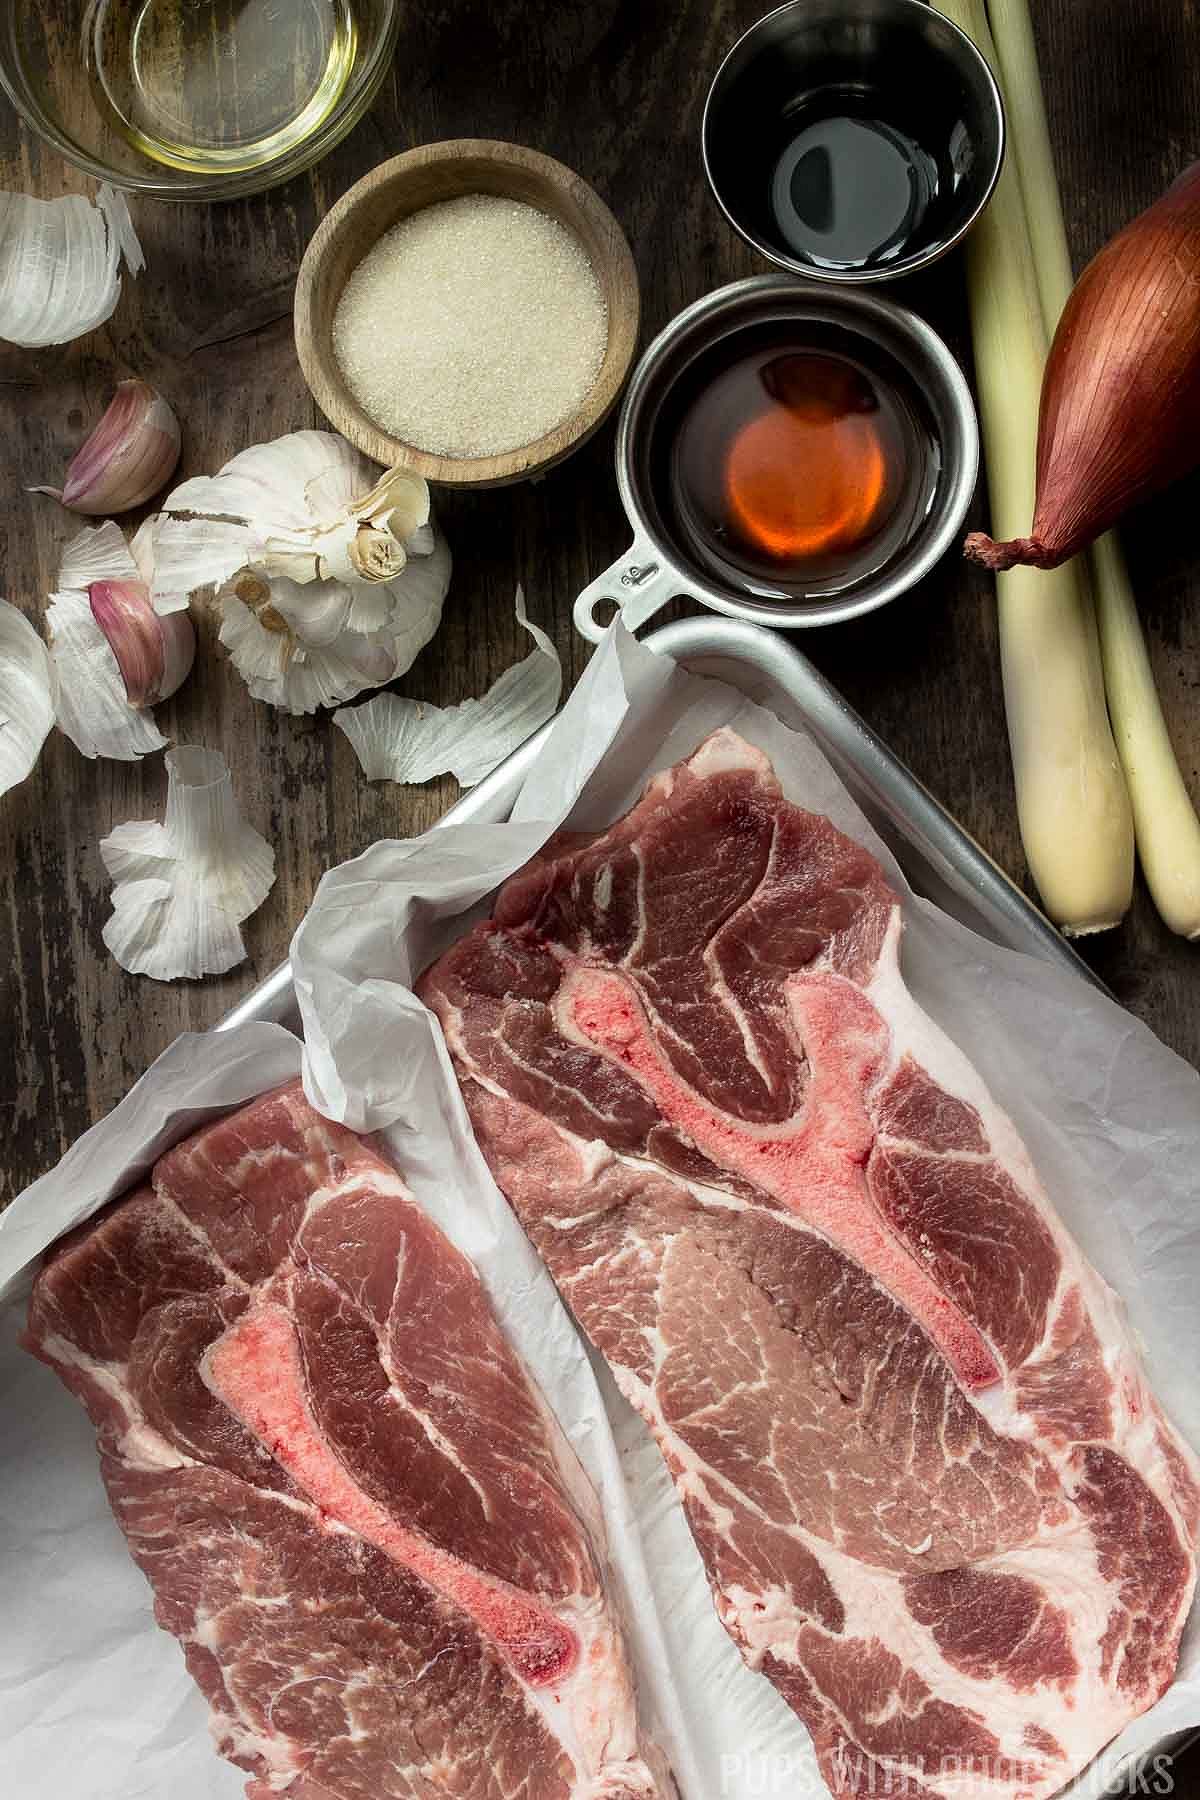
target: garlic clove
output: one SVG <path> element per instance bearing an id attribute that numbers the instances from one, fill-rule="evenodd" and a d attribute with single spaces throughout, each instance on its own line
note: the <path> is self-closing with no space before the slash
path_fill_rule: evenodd
<path id="1" fill-rule="evenodd" d="M 132 705 L 149 704 L 168 698 L 176 692 L 191 671 L 196 651 L 195 630 L 185 604 L 184 609 L 170 608 L 159 614 L 153 606 L 152 589 L 155 577 L 154 558 L 154 519 L 147 519 L 136 533 L 127 548 L 137 570 L 141 592 L 137 597 L 137 621 L 133 628 L 149 634 L 157 627 L 162 649 L 161 659 L 154 653 L 155 666 L 162 660 L 156 690 L 144 701 L 135 699 L 123 661 L 121 647 L 106 631 L 126 679 L 127 695 Z M 91 583 L 88 588 L 95 617 L 97 590 L 104 583 Z"/>
<path id="2" fill-rule="evenodd" d="M 164 645 L 158 618 L 152 614 L 153 628 L 146 630 L 145 615 L 149 607 L 149 593 L 141 582 L 102 581 L 89 585 L 88 596 L 93 617 L 113 651 L 125 685 L 127 702 L 137 708 L 145 706 L 157 697 L 164 671 Z"/>
<path id="3" fill-rule="evenodd" d="M 8 792 L 32 771 L 47 736 L 55 721 L 55 672 L 45 645 L 33 626 L 16 607 L 0 599 L 0 795 Z"/>
<path id="4" fill-rule="evenodd" d="M 422 782 L 449 771 L 465 788 L 475 785 L 554 714 L 561 694 L 562 672 L 557 650 L 547 634 L 528 620 L 522 591 L 517 590 L 516 618 L 535 640 L 535 647 L 523 660 L 506 670 L 483 696 L 444 709 L 392 694 L 377 695 L 358 707 L 339 709 L 333 720 L 351 741 L 367 779 L 388 779 L 402 783 Z"/>
<path id="5" fill-rule="evenodd" d="M 300 584 L 281 573 L 271 573 L 268 580 L 268 565 L 260 565 L 261 575 L 254 576 L 263 590 L 263 596 L 309 648 L 327 648 L 344 634 L 373 635 L 387 628 L 394 609 L 394 599 L 386 589 L 366 587 L 349 588 L 335 583 Z"/>
<path id="6" fill-rule="evenodd" d="M 270 846 L 240 815 L 227 765 L 219 752 L 182 745 L 167 754 L 168 794 L 164 822 L 133 822 L 117 827 L 100 845 L 102 860 L 114 881 L 113 912 L 102 931 L 105 944 L 125 970 L 166 981 L 223 973 L 245 960 L 247 952 L 238 926 L 262 904 L 275 881 L 275 856 Z"/>
<path id="7" fill-rule="evenodd" d="M 163 623 L 165 654 L 160 700 L 168 698 L 176 692 L 191 671 L 197 646 L 194 626 L 187 610 L 187 598 L 185 594 L 182 609 L 177 604 L 155 609 Z M 155 581 L 154 548 L 155 518 L 148 518 L 139 528 L 128 546 L 153 606 Z"/>
<path id="8" fill-rule="evenodd" d="M 119 662 L 91 608 L 87 593 L 66 589 L 51 596 L 45 617 L 50 650 L 58 678 L 56 712 L 58 725 L 85 757 L 135 761 L 166 746 L 167 740 L 160 734 L 149 712 L 130 707 Z"/>
<path id="9" fill-rule="evenodd" d="M 181 437 L 178 421 L 168 402 L 144 381 L 133 379 L 121 382 L 105 414 L 71 462 L 61 491 L 43 487 L 36 490 L 54 495 L 66 508 L 89 517 L 129 511 L 140 505 L 167 484 L 179 461 Z"/>
<path id="10" fill-rule="evenodd" d="M 161 618 L 152 608 L 146 579 L 152 536 L 144 527 L 130 546 L 115 523 L 110 521 L 79 533 L 63 550 L 58 590 L 51 596 L 46 614 L 51 656 L 58 676 L 56 707 L 59 725 L 85 756 L 131 761 L 163 747 L 166 742 L 145 707 L 175 691 L 191 668 L 195 647 L 194 630 L 186 611 Z"/>
<path id="11" fill-rule="evenodd" d="M 189 613 L 179 611 L 162 618 L 153 610 L 147 585 L 142 581 L 105 581 L 90 583 L 88 595 L 92 613 L 108 641 L 124 679 L 128 704 L 138 709 L 156 704 L 176 691 L 190 671 L 195 655 L 195 635 Z"/>
<path id="12" fill-rule="evenodd" d="M 168 699 L 180 688 L 191 672 L 196 652 L 196 639 L 194 626 L 190 614 L 177 612 L 161 621 L 164 645 L 163 673 L 159 690 L 155 698 L 156 702 Z M 146 589 L 146 598 L 149 605 L 149 593 Z"/>

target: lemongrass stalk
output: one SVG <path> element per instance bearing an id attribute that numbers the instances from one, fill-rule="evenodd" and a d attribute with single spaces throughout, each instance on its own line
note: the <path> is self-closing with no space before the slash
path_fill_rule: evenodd
<path id="1" fill-rule="evenodd" d="M 1074 284 L 1074 278 L 1045 107 L 1031 19 L 1026 0 L 985 0 L 995 53 L 994 62 L 1003 85 L 1008 133 L 1007 154 L 1016 165 L 1034 250 L 1034 265 L 1048 337 L 1052 335 Z"/>
<path id="2" fill-rule="evenodd" d="M 1115 534 L 1109 533 L 1092 547 L 1090 561 L 1109 712 L 1130 795 L 1138 849 L 1146 881 L 1162 918 L 1171 930 L 1189 938 L 1200 937 L 1200 823 L 1171 744 L 1125 561 Z M 1045 107 L 1028 0 L 987 0 L 995 47 L 1008 106 L 1009 153 L 1015 160 L 1033 241 L 1039 290 L 1048 333 L 1053 334 L 1074 280 Z"/>
<path id="3" fill-rule="evenodd" d="M 1072 935 L 1116 926 L 1131 903 L 1134 851 L 1129 797 L 1108 719 L 1095 615 L 1081 565 L 1076 560 L 1050 572 L 1017 566 L 996 579 L 1002 670 L 1021 833 L 1031 873 L 1048 914 Z M 1037 424 L 1048 339 L 1015 159 L 1002 170 L 993 199 L 968 240 L 967 273 L 976 373 L 994 535 L 1002 539 L 1025 529 L 1034 508 Z M 938 9 L 968 33 L 997 68 L 983 0 L 934 0 Z"/>

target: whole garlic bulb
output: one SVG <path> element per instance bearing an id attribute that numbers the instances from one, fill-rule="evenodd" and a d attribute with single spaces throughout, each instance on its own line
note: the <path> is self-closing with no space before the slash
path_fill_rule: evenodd
<path id="1" fill-rule="evenodd" d="M 214 477 L 187 481 L 169 496 L 154 527 L 154 605 L 163 613 L 182 607 L 199 588 L 214 588 L 221 638 L 253 696 L 297 714 L 336 704 L 403 673 L 437 629 L 450 575 L 450 552 L 433 525 L 427 483 L 403 470 L 379 476 L 369 462 L 336 434 L 304 430 L 240 453 Z"/>

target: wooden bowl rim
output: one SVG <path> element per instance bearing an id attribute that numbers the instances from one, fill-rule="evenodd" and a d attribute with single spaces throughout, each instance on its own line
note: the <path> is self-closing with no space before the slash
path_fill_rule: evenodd
<path id="1" fill-rule="evenodd" d="M 627 378 L 637 344 L 640 316 L 640 292 L 636 267 L 626 235 L 612 211 L 589 184 L 572 169 L 542 152 L 502 140 L 461 138 L 420 145 L 383 162 L 359 179 L 332 207 L 309 242 L 298 273 L 294 309 L 294 332 L 299 363 L 315 402 L 341 435 L 378 464 L 410 470 L 433 484 L 461 487 L 497 486 L 532 477 L 556 465 L 591 436 L 610 413 Z M 421 169 L 473 161 L 532 172 L 567 199 L 592 224 L 597 236 L 608 244 L 606 276 L 625 304 L 609 308 L 609 334 L 602 366 L 577 413 L 541 437 L 513 451 L 491 456 L 455 458 L 427 452 L 393 437 L 371 419 L 348 392 L 331 350 L 332 319 L 323 320 L 318 334 L 315 301 L 319 272 L 353 216 L 371 196 Z"/>

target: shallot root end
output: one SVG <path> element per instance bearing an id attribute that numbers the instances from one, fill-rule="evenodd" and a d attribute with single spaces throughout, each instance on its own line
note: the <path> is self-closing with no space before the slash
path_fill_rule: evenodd
<path id="1" fill-rule="evenodd" d="M 1046 570 L 1057 567 L 1068 558 L 1064 554 L 1047 548 L 1034 537 L 1018 538 L 999 543 L 980 531 L 968 535 L 964 543 L 964 556 L 995 572 L 1003 572 L 1017 565 L 1027 565 Z"/>

